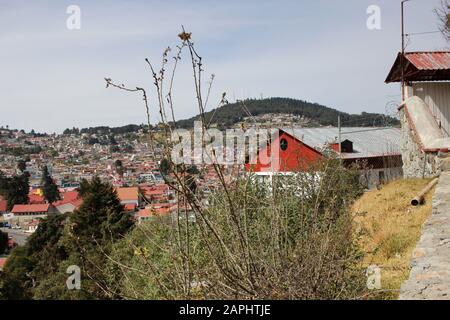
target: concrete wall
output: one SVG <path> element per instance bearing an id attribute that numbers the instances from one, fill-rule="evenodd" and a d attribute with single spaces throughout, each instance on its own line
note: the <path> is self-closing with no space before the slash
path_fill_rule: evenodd
<path id="1" fill-rule="evenodd" d="M 408 95 L 414 95 L 420 97 L 429 107 L 432 114 L 440 125 L 443 133 L 448 137 L 450 136 L 450 82 L 417 82 L 412 84 L 412 90 L 408 91 Z"/>
<path id="2" fill-rule="evenodd" d="M 382 184 L 399 179 L 403 177 L 403 169 L 400 167 L 395 167 L 391 168 L 371 169 L 362 172 L 361 177 L 361 181 L 360 179 L 361 184 L 369 189 L 373 189 Z"/>
<path id="3" fill-rule="evenodd" d="M 429 153 L 422 152 L 418 144 L 416 143 L 416 139 L 414 133 L 407 120 L 406 114 L 403 109 L 400 110 L 401 132 L 401 149 L 403 165 L 403 173 L 405 178 L 416 177 L 420 178 L 425 177 L 429 177 L 439 173 L 441 160 L 437 152 Z"/>
<path id="4" fill-rule="evenodd" d="M 57 207 L 58 212 L 62 214 L 67 213 L 73 213 L 75 209 L 75 206 L 73 204 L 69 203 L 65 204 L 63 204 Z"/>

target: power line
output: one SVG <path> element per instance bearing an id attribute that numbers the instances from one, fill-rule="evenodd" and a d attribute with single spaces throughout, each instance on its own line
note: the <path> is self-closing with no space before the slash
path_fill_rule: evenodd
<path id="1" fill-rule="evenodd" d="M 404 35 L 406 36 L 422 35 L 430 34 L 441 33 L 441 31 L 429 31 L 425 32 L 421 32 L 413 33 L 408 33 Z"/>

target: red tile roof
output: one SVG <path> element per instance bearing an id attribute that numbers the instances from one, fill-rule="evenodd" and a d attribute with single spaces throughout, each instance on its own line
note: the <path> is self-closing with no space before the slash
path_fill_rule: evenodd
<path id="1" fill-rule="evenodd" d="M 81 205 L 83 203 L 83 199 L 76 199 L 78 200 L 71 201 L 71 205 L 72 204 L 78 209 Z"/>
<path id="2" fill-rule="evenodd" d="M 121 188 L 117 188 L 117 193 L 120 200 L 121 201 L 128 201 L 130 200 L 137 201 L 139 196 L 139 192 L 137 187 L 123 187 Z"/>
<path id="3" fill-rule="evenodd" d="M 136 219 L 137 218 L 142 217 L 150 217 L 154 215 L 154 211 L 153 213 L 150 209 L 143 209 L 139 210 L 139 212 L 135 214 Z"/>
<path id="4" fill-rule="evenodd" d="M 73 201 L 78 199 L 79 198 L 79 194 L 78 191 L 68 191 L 63 193 L 62 192 L 62 197 L 64 201 Z"/>
<path id="5" fill-rule="evenodd" d="M 41 213 L 48 212 L 50 208 L 50 204 L 24 204 L 26 205 L 20 204 L 22 205 L 14 205 L 13 209 L 12 210 L 13 213 L 27 213 L 25 212 Z"/>
<path id="6" fill-rule="evenodd" d="M 0 212 L 6 212 L 7 210 L 7 201 L 5 200 L 0 200 Z"/>
<path id="7" fill-rule="evenodd" d="M 146 217 L 157 216 L 169 213 L 169 208 L 166 207 L 162 208 L 148 208 L 147 206 L 147 208 L 139 210 L 139 212 L 134 216 L 137 218 L 142 217 Z"/>
<path id="8" fill-rule="evenodd" d="M 58 206 L 69 203 L 76 204 L 81 204 L 80 201 L 82 202 L 82 201 L 79 197 L 79 193 L 76 191 L 69 191 L 67 192 L 61 193 L 61 197 L 62 199 L 54 203 L 53 204 L 53 205 Z"/>
<path id="9" fill-rule="evenodd" d="M 34 194 L 29 194 L 28 196 L 29 200 L 29 204 L 45 204 L 45 198 L 42 196 Z"/>
<path id="10" fill-rule="evenodd" d="M 125 204 L 124 207 L 126 211 L 134 211 L 136 208 L 136 204 L 132 203 L 133 204 Z"/>

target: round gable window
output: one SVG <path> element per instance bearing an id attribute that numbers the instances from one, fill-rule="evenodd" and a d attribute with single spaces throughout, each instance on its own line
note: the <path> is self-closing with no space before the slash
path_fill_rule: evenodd
<path id="1" fill-rule="evenodd" d="M 283 139 L 280 140 L 280 146 L 281 150 L 286 151 L 288 147 L 288 142 L 287 140 L 283 138 Z"/>

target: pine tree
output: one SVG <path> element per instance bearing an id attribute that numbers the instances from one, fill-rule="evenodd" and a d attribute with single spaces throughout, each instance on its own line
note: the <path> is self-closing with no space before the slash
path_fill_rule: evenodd
<path id="1" fill-rule="evenodd" d="M 115 190 L 112 185 L 106 182 L 102 182 L 100 178 L 94 177 L 91 182 L 83 181 L 79 190 L 80 194 L 83 199 L 83 203 L 72 217 L 73 228 L 73 232 L 80 240 L 91 244 L 93 238 L 98 242 L 107 242 L 113 239 L 117 239 L 127 232 L 133 224 L 130 215 L 125 213 Z"/>
<path id="2" fill-rule="evenodd" d="M 121 160 L 117 159 L 114 164 L 116 171 L 119 176 L 123 176 L 124 172 L 124 169 L 123 164 Z"/>
<path id="3" fill-rule="evenodd" d="M 8 247 L 8 235 L 0 230 L 0 254 L 1 256 L 5 252 Z"/>
<path id="4" fill-rule="evenodd" d="M 170 173 L 171 169 L 171 165 L 170 161 L 165 158 L 163 158 L 160 163 L 159 168 L 162 175 L 168 175 Z"/>
<path id="5" fill-rule="evenodd" d="M 24 204 L 28 203 L 29 183 L 29 175 L 27 171 L 21 174 L 22 175 L 11 177 L 6 177 L 0 173 L 0 194 L 6 199 L 8 204 L 7 209 L 10 211 L 15 204 Z"/>
<path id="6" fill-rule="evenodd" d="M 70 221 L 69 228 L 70 232 L 67 243 L 70 248 L 71 255 L 70 259 L 75 262 L 81 267 L 85 278 L 91 279 L 83 284 L 87 291 L 90 292 L 92 298 L 111 298 L 111 296 L 105 294 L 105 290 L 99 290 L 99 287 L 103 287 L 108 276 L 100 267 L 106 264 L 106 256 L 111 250 L 112 245 L 115 241 L 124 237 L 133 226 L 133 222 L 130 215 L 124 211 L 116 192 L 112 185 L 107 182 L 102 182 L 99 177 L 94 177 L 91 182 L 83 180 L 79 192 L 83 199 L 82 205 L 70 217 Z"/>
<path id="7" fill-rule="evenodd" d="M 56 185 L 49 172 L 47 166 L 44 166 L 42 170 L 42 176 L 41 183 L 44 196 L 48 203 L 52 203 L 58 200 L 60 200 L 60 196 L 57 185 Z"/>
<path id="8" fill-rule="evenodd" d="M 22 172 L 24 172 L 26 169 L 26 161 L 24 160 L 19 160 L 17 164 L 17 168 Z"/>

